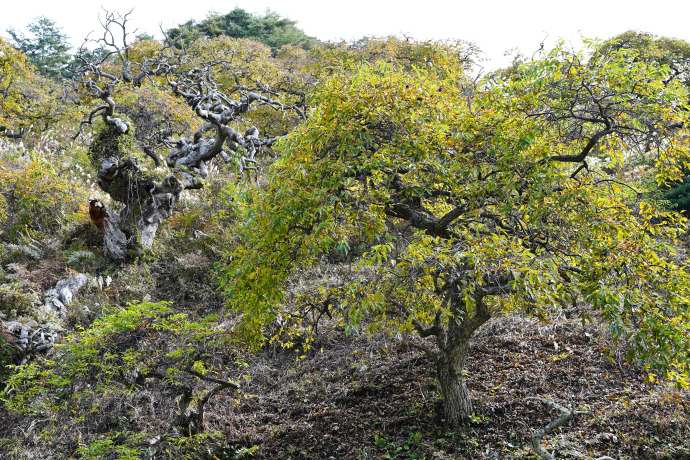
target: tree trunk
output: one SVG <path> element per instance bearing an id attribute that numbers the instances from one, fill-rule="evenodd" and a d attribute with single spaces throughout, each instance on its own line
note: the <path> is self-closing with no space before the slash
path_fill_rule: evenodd
<path id="1" fill-rule="evenodd" d="M 472 404 L 463 373 L 465 361 L 468 349 L 468 343 L 464 343 L 451 348 L 450 350 L 442 349 L 439 354 L 439 359 L 437 365 L 437 373 L 444 398 L 444 415 L 447 423 L 451 426 L 456 427 L 466 423 L 469 419 L 473 412 Z"/>
<path id="2" fill-rule="evenodd" d="M 151 249 L 160 222 L 172 215 L 172 208 L 179 198 L 156 201 L 157 196 L 153 196 L 142 205 L 137 207 L 140 213 L 136 218 L 135 226 L 128 223 L 133 219 L 128 211 L 135 205 L 128 205 L 119 215 L 101 204 L 105 212 L 103 222 L 100 226 L 95 222 L 104 235 L 104 241 L 105 253 L 109 258 L 122 261 L 127 260 L 140 253 L 140 249 Z M 160 201 L 165 201 L 165 205 L 160 205 Z"/>
<path id="3" fill-rule="evenodd" d="M 109 210 L 107 210 L 104 222 L 105 223 L 103 231 L 104 237 L 104 252 L 110 259 L 123 261 L 129 258 L 129 254 L 128 251 L 130 243 L 130 239 L 123 230 L 120 218 L 117 214 Z"/>

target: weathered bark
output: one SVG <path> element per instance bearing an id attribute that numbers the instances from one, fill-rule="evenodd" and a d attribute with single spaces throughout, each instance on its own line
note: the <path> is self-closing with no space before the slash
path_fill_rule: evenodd
<path id="1" fill-rule="evenodd" d="M 127 236 L 122 226 L 122 220 L 112 210 L 107 210 L 103 228 L 104 242 L 104 254 L 111 259 L 123 261 L 129 259 L 129 253 L 131 238 Z"/>
<path id="2" fill-rule="evenodd" d="M 58 282 L 54 288 L 47 291 L 44 297 L 44 307 L 46 312 L 53 312 L 64 319 L 67 313 L 66 309 L 72 302 L 74 295 L 87 284 L 87 277 L 83 274 L 72 274 Z"/>
<path id="3" fill-rule="evenodd" d="M 444 416 L 447 423 L 451 426 L 459 426 L 465 423 L 473 413 L 473 408 L 463 372 L 469 344 L 465 343 L 456 347 L 452 350 L 441 350 L 437 364 L 437 374 L 440 384 L 442 393 L 444 397 Z"/>
<path id="4" fill-rule="evenodd" d="M 122 151 L 121 138 L 124 134 L 114 127 L 103 129 L 97 136 L 88 150 L 93 163 L 98 166 L 97 183 L 102 190 L 110 195 L 113 200 L 124 204 L 122 210 L 118 213 L 108 208 L 98 200 L 91 200 L 90 213 L 91 219 L 104 235 L 104 252 L 107 257 L 117 260 L 126 261 L 137 255 L 141 249 L 151 248 L 159 224 L 172 215 L 174 206 L 178 203 L 184 187 L 178 178 L 183 175 L 175 172 L 162 180 L 156 180 L 152 174 L 142 171 L 135 158 L 129 157 Z"/>
<path id="5" fill-rule="evenodd" d="M 456 427 L 466 424 L 473 413 L 473 408 L 470 396 L 465 382 L 464 368 L 469 349 L 469 342 L 474 332 L 491 318 L 491 313 L 484 302 L 484 298 L 489 292 L 488 288 L 480 287 L 473 293 L 474 307 L 469 312 L 464 297 L 464 287 L 455 279 L 451 278 L 445 300 L 451 314 L 445 327 L 441 326 L 441 314 L 439 310 L 431 327 L 426 329 L 416 326 L 419 333 L 423 336 L 435 335 L 439 350 L 436 360 L 438 377 L 444 399 L 444 415 L 447 423 L 451 426 Z M 497 283 L 494 288 L 503 291 L 507 288 L 505 284 Z"/>
<path id="6" fill-rule="evenodd" d="M 242 146 L 247 156 L 246 161 L 252 162 L 259 148 L 272 140 L 259 140 L 257 128 L 247 130 L 246 138 L 227 127 L 212 138 L 203 138 L 199 135 L 197 140 L 181 139 L 168 155 L 166 162 L 173 172 L 163 179 L 156 180 L 152 174 L 143 172 L 134 158 L 127 157 L 121 150 L 119 138 L 124 134 L 115 128 L 108 128 L 100 132 L 89 149 L 92 161 L 98 165 L 97 184 L 116 201 L 125 206 L 118 214 L 111 210 L 107 210 L 102 226 L 92 218 L 104 235 L 105 255 L 116 260 L 129 260 L 143 249 L 151 249 L 159 224 L 171 216 L 185 189 L 201 189 L 208 174 L 206 163 L 222 152 L 223 143 Z M 241 157 L 241 169 L 251 169 Z"/>

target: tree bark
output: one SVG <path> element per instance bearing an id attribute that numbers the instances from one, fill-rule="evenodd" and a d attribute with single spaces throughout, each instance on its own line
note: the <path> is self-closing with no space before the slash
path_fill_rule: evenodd
<path id="1" fill-rule="evenodd" d="M 128 259 L 131 239 L 127 235 L 123 229 L 122 221 L 117 214 L 109 210 L 106 213 L 105 223 L 103 231 L 104 237 L 104 252 L 106 256 L 114 260 L 118 260 L 123 261 Z"/>
<path id="2" fill-rule="evenodd" d="M 439 350 L 437 362 L 437 373 L 444 398 L 444 413 L 447 423 L 454 428 L 466 424 L 473 413 L 473 409 L 464 374 L 465 361 L 469 350 L 469 342 L 474 332 L 491 318 L 491 313 L 483 300 L 489 291 L 484 287 L 479 287 L 472 295 L 474 302 L 474 311 L 469 312 L 464 297 L 464 287 L 452 281 L 446 297 L 451 315 L 445 329 L 440 326 L 440 316 L 437 314 L 434 326 L 429 332 L 436 337 Z"/>
<path id="3" fill-rule="evenodd" d="M 437 364 L 437 374 L 444 397 L 444 415 L 447 423 L 451 426 L 457 427 L 466 423 L 469 419 L 473 412 L 473 408 L 468 389 L 467 388 L 463 371 L 468 349 L 468 343 L 464 343 L 454 347 L 450 350 L 441 350 Z"/>

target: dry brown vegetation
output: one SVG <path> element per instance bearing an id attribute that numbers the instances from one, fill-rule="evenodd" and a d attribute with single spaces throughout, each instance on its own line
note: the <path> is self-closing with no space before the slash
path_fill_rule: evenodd
<path id="1" fill-rule="evenodd" d="M 242 357 L 248 366 L 238 368 L 235 378 L 243 384 L 241 392 L 216 398 L 207 405 L 206 422 L 208 430 L 222 433 L 212 444 L 216 458 L 233 458 L 230 453 L 243 448 L 255 458 L 325 459 L 330 458 L 468 459 L 481 458 L 534 458 L 531 446 L 531 434 L 558 416 L 535 397 L 547 398 L 566 406 L 592 411 L 592 416 L 583 415 L 545 439 L 544 446 L 558 458 L 583 459 L 607 456 L 618 459 L 688 458 L 690 454 L 690 393 L 673 390 L 662 383 L 645 384 L 645 373 L 624 360 L 603 329 L 565 319 L 546 324 L 513 316 L 493 319 L 474 340 L 468 365 L 468 384 L 478 410 L 472 423 L 461 430 L 449 430 L 441 417 L 438 384 L 427 357 L 396 336 L 345 336 L 337 331 L 319 337 L 308 357 L 295 362 L 295 353 L 274 348 Z M 138 424 L 166 426 L 170 412 L 169 396 L 160 388 L 151 387 L 131 401 L 141 408 Z M 20 440 L 30 431 L 34 420 L 3 412 L 0 438 Z M 127 411 L 121 401 L 104 401 L 104 411 L 93 415 L 93 426 L 106 426 Z M 27 443 L 25 454 L 50 455 L 43 447 Z M 199 458 L 215 458 L 199 451 Z M 60 431 L 52 441 L 59 445 Z"/>
<path id="2" fill-rule="evenodd" d="M 563 319 L 543 326 L 533 320 L 510 317 L 494 319 L 474 340 L 468 365 L 468 384 L 478 410 L 471 425 L 456 431 L 449 430 L 440 416 L 438 383 L 427 357 L 398 338 L 379 335 L 372 337 L 322 337 L 308 357 L 295 364 L 293 354 L 276 350 L 262 353 L 247 359 L 249 366 L 241 371 L 252 377 L 244 384 L 240 402 L 234 405 L 222 400 L 214 402 L 208 416 L 209 425 L 223 432 L 229 445 L 247 447 L 258 446 L 254 458 L 398 458 L 402 459 L 509 458 L 533 458 L 531 434 L 558 416 L 534 397 L 548 398 L 563 405 L 595 412 L 593 416 L 579 416 L 569 425 L 545 439 L 545 445 L 557 458 L 582 459 L 607 455 L 614 458 L 687 458 L 690 454 L 690 428 L 688 424 L 690 393 L 671 390 L 665 384 L 645 384 L 645 373 L 623 360 L 603 329 Z"/>

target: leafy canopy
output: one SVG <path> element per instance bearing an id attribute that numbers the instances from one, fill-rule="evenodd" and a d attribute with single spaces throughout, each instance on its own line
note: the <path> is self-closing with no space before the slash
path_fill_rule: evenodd
<path id="1" fill-rule="evenodd" d="M 647 33 L 628 31 L 605 42 L 601 45 L 602 51 L 613 49 L 627 49 L 634 52 L 636 61 L 650 62 L 669 67 L 668 79 L 678 80 L 689 89 L 690 87 L 690 43 L 682 40 L 665 37 L 658 37 Z M 685 212 L 686 217 L 690 211 L 690 180 L 687 169 L 684 169 L 682 178 L 660 187 L 660 198 L 668 201 L 672 209 Z"/>
<path id="2" fill-rule="evenodd" d="M 235 38 L 246 38 L 264 43 L 275 52 L 285 45 L 294 45 L 309 49 L 317 43 L 316 38 L 306 35 L 303 31 L 296 27 L 297 21 L 284 18 L 272 11 L 267 11 L 263 16 L 252 14 L 240 8 L 236 8 L 224 15 L 216 13 L 211 13 L 203 20 L 198 22 L 191 20 L 167 31 L 167 35 L 174 41 L 180 40 L 185 44 L 189 44 L 200 38 L 214 38 L 224 36 Z"/>
<path id="3" fill-rule="evenodd" d="M 683 40 L 666 37 L 659 37 L 648 33 L 632 31 L 626 31 L 601 44 L 601 52 L 605 53 L 611 50 L 618 50 L 622 49 L 634 51 L 636 61 L 653 62 L 657 64 L 667 66 L 669 70 L 668 78 L 680 79 L 684 85 L 690 87 L 690 44 Z"/>
<path id="4" fill-rule="evenodd" d="M 142 302 L 111 309 L 92 323 L 89 328 L 66 337 L 65 342 L 56 346 L 58 352 L 50 359 L 40 358 L 14 369 L 2 396 L 6 407 L 11 411 L 28 414 L 43 414 L 46 424 L 36 435 L 58 451 L 71 448 L 52 441 L 52 431 L 68 422 L 72 428 L 72 449 L 85 458 L 100 458 L 115 454 L 120 458 L 140 458 L 146 451 L 165 453 L 176 458 L 196 458 L 194 451 L 197 442 L 204 439 L 203 427 L 203 407 L 207 400 L 223 389 L 238 387 L 232 382 L 216 376 L 224 366 L 234 340 L 218 324 L 218 318 L 214 316 L 198 318 L 173 310 L 169 302 L 152 303 Z M 141 403 L 149 398 L 152 390 L 159 394 L 155 406 L 168 405 L 168 410 L 179 409 L 169 427 L 161 427 L 155 420 L 156 407 Z M 148 440 L 155 436 L 160 436 L 161 444 L 152 450 Z M 198 414 L 200 420 L 194 420 L 190 414 Z"/>
<path id="5" fill-rule="evenodd" d="M 12 28 L 7 29 L 16 47 L 29 58 L 40 74 L 47 77 L 55 77 L 59 76 L 67 78 L 72 76 L 69 66 L 72 59 L 69 53 L 71 46 L 68 41 L 69 37 L 62 33 L 54 21 L 44 16 L 40 16 L 28 25 L 29 38 L 23 33 Z"/>
<path id="6" fill-rule="evenodd" d="M 0 130 L 5 131 L 12 128 L 17 129 L 21 127 L 18 118 L 27 111 L 28 105 L 26 98 L 23 97 L 21 93 L 24 83 L 31 76 L 30 69 L 25 56 L 14 48 L 7 42 L 0 38 L 0 85 L 3 89 L 0 93 Z"/>
<path id="7" fill-rule="evenodd" d="M 63 89 L 55 82 L 36 73 L 36 69 L 23 53 L 19 51 L 8 42 L 0 38 L 0 136 L 15 138 L 21 138 L 31 129 L 34 133 L 39 135 L 60 122 L 73 119 L 76 111 L 74 105 L 66 100 Z"/>
<path id="8" fill-rule="evenodd" d="M 266 325 L 293 309 L 285 304 L 285 284 L 291 274 L 317 264 L 324 254 L 366 247 L 357 264 L 358 271 L 337 286 L 320 290 L 320 304 L 352 326 L 388 327 L 437 336 L 441 348 L 456 336 L 464 341 L 487 318 L 502 311 L 522 308 L 544 317 L 569 307 L 584 320 L 600 316 L 629 346 L 631 359 L 654 366 L 681 386 L 687 386 L 690 285 L 685 259 L 672 245 L 685 220 L 661 210 L 641 192 L 601 171 L 600 164 L 619 164 L 632 154 L 646 154 L 652 161 L 647 173 L 659 183 L 678 178 L 690 155 L 678 126 L 687 115 L 677 107 L 688 98 L 686 88 L 668 79 L 669 67 L 636 60 L 633 51 L 614 50 L 592 57 L 558 47 L 535 61 L 522 64 L 511 80 L 468 81 L 451 52 L 444 52 L 422 65 L 405 66 L 391 60 L 362 63 L 339 75 L 336 66 L 318 88 L 312 101 L 316 107 L 309 121 L 296 129 L 282 145 L 283 156 L 276 166 L 269 190 L 252 205 L 242 240 L 220 273 L 230 306 L 244 313 L 243 331 L 259 341 Z"/>

